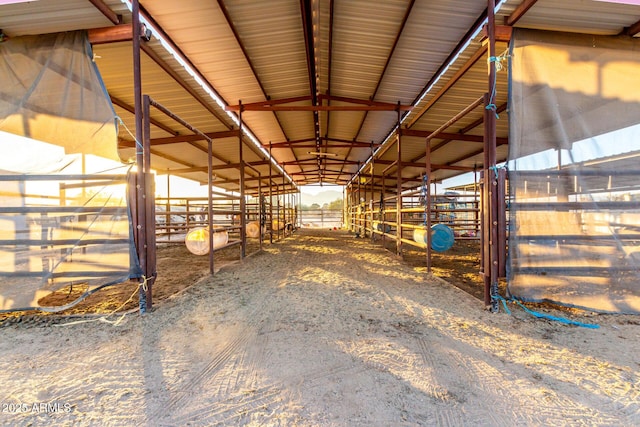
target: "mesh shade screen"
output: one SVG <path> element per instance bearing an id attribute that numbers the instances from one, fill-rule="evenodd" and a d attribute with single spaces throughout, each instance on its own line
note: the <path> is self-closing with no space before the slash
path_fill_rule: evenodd
<path id="1" fill-rule="evenodd" d="M 87 33 L 82 31 L 16 37 L 0 43 L 0 74 L 2 81 L 0 88 L 0 130 L 65 147 L 67 153 L 85 153 L 118 160 L 116 141 L 117 133 L 115 113 L 95 63 Z"/>
<path id="2" fill-rule="evenodd" d="M 624 37 L 591 36 L 516 29 L 512 38 L 510 61 L 509 163 L 510 213 L 508 293 L 525 301 L 545 301 L 602 312 L 619 313 L 640 313 L 640 119 L 640 40 Z"/>
<path id="3" fill-rule="evenodd" d="M 67 33 L 13 38 L 0 44 L 0 145 L 3 155 L 0 159 L 0 311 L 34 309 L 57 311 L 70 307 L 104 286 L 121 283 L 141 274 L 134 248 L 126 186 L 129 167 L 113 160 L 117 159 L 115 114 L 94 61 L 85 31 Z M 110 166 L 87 169 L 89 159 L 95 163 L 110 162 Z M 70 298 L 51 298 L 63 293 Z"/>

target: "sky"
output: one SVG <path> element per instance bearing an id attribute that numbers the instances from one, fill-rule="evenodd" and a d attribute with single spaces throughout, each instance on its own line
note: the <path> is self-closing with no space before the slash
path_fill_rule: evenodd
<path id="1" fill-rule="evenodd" d="M 28 138 L 0 131 L 0 149 L 5 155 L 0 157 L 0 170 L 12 171 L 23 173 L 35 172 L 46 173 L 55 169 L 57 165 L 65 164 L 69 156 L 65 156 L 64 149 L 58 146 L 42 142 L 34 141 Z M 174 176 L 170 177 L 169 188 L 172 196 L 195 197 L 206 197 L 206 186 L 194 181 Z M 103 171 L 123 166 L 118 162 L 89 155 L 85 157 L 86 172 L 91 173 Z M 339 185 L 322 184 L 300 186 L 302 194 L 314 196 L 322 192 L 331 191 L 343 192 L 343 187 Z M 156 196 L 167 197 L 167 177 L 165 173 L 156 176 Z M 83 171 L 67 169 L 67 173 L 80 173 Z M 469 177 L 461 177 L 462 181 L 468 181 Z M 78 165 L 71 169 L 78 169 Z M 32 155 L 37 152 L 37 156 Z"/>
<path id="2" fill-rule="evenodd" d="M 0 131 L 0 149 L 5 154 L 0 157 L 0 170 L 24 173 L 35 172 L 46 173 L 66 164 L 72 156 L 65 156 L 63 148 L 50 144 L 36 141 L 12 134 Z M 600 144 L 592 138 L 574 143 L 575 152 L 580 156 L 572 159 L 564 158 L 567 154 L 563 152 L 563 164 L 610 156 L 623 153 L 630 150 L 629 144 L 619 143 L 623 141 L 637 141 L 640 136 L 640 126 L 634 126 L 599 136 Z M 172 175 L 170 185 L 171 195 L 190 197 L 206 196 L 206 186 L 197 182 L 178 177 Z M 557 154 L 545 152 L 519 159 L 519 169 L 542 169 L 555 166 L 557 161 Z M 123 166 L 118 162 L 89 155 L 84 158 L 88 174 Z M 343 193 L 343 187 L 338 185 L 322 184 L 300 186 L 302 194 L 314 196 L 320 193 L 331 190 Z M 443 181 L 444 187 L 473 182 L 473 174 L 465 174 Z M 166 175 L 158 175 L 156 181 L 156 196 L 167 197 L 167 182 Z M 67 173 L 81 173 L 77 165 L 66 169 Z"/>

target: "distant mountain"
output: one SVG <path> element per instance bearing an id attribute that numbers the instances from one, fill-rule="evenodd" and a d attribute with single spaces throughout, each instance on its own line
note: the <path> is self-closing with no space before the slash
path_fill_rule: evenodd
<path id="1" fill-rule="evenodd" d="M 301 204 L 309 206 L 315 203 L 321 206 L 326 203 L 329 203 L 338 199 L 342 199 L 343 195 L 342 192 L 333 190 L 329 190 L 320 192 L 316 195 L 301 193 Z"/>

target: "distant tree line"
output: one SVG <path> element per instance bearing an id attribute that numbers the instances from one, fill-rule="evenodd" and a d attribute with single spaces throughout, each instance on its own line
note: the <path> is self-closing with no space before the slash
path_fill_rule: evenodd
<path id="1" fill-rule="evenodd" d="M 322 204 L 314 203 L 310 205 L 302 205 L 301 208 L 303 211 L 316 210 L 324 209 L 325 210 L 342 210 L 343 206 L 343 199 L 337 199 L 331 202 Z"/>

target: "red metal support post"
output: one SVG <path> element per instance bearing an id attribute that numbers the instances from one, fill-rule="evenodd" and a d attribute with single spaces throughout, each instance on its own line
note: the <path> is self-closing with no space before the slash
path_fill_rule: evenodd
<path id="1" fill-rule="evenodd" d="M 212 139 L 207 139 L 208 159 L 208 178 L 207 182 L 208 186 L 207 195 L 207 225 L 209 233 L 209 264 L 210 274 L 213 275 L 215 270 L 214 267 L 214 252 L 213 237 L 214 233 L 213 226 L 213 195 L 212 190 L 213 182 L 212 159 Z"/>
<path id="2" fill-rule="evenodd" d="M 426 242 L 427 246 L 426 250 L 427 266 L 427 272 L 431 274 L 432 268 L 432 256 L 431 247 L 432 237 L 431 228 L 432 224 L 431 217 L 431 212 L 432 208 L 431 203 L 431 140 L 429 136 L 426 140 L 426 163 L 425 170 L 426 178 L 423 185 L 426 185 L 425 198 L 425 214 L 426 234 L 427 238 Z"/>
<path id="3" fill-rule="evenodd" d="M 136 216 L 136 234 L 137 252 L 138 258 L 143 275 L 146 275 L 146 269 L 147 265 L 145 245 L 146 241 L 145 184 L 144 167 L 144 156 L 142 143 L 143 139 L 143 121 L 141 79 L 139 2 L 139 1 L 133 0 L 132 5 L 133 49 L 134 106 L 135 114 L 136 163 L 136 204 L 135 208 Z M 151 301 L 147 301 L 147 294 L 151 292 L 147 285 L 146 277 L 143 277 L 142 285 L 139 292 L 139 309 L 142 314 L 151 309 Z"/>
<path id="4" fill-rule="evenodd" d="M 144 191 L 143 195 L 145 214 L 145 245 L 144 245 L 146 265 L 144 270 L 146 279 L 146 300 L 148 309 L 152 308 L 152 288 L 157 275 L 156 266 L 156 245 L 155 222 L 155 182 L 154 177 L 151 172 L 150 129 L 150 99 L 148 95 L 143 96 L 143 117 L 144 121 L 143 132 L 143 158 L 144 180 Z"/>
<path id="5" fill-rule="evenodd" d="M 240 210 L 240 229 L 241 247 L 240 256 L 242 260 L 246 255 L 246 211 L 245 188 L 245 163 L 243 158 L 243 154 L 242 115 L 243 109 L 241 100 L 238 105 L 240 106 L 238 114 L 239 122 L 239 165 L 240 163 L 239 172 L 239 178 Z"/>
<path id="6" fill-rule="evenodd" d="M 274 243 L 273 242 L 273 197 L 272 186 L 273 188 L 272 175 L 273 160 L 272 155 L 272 144 L 270 140 L 269 145 L 269 203 L 269 228 L 270 244 Z"/>
<path id="7" fill-rule="evenodd" d="M 402 139 L 400 130 L 401 128 L 401 112 L 399 108 L 397 111 L 397 163 L 396 180 L 397 178 L 396 189 L 397 196 L 396 203 L 396 253 L 398 256 L 402 256 L 402 213 L 402 159 L 401 139 Z M 398 100 L 398 107 L 400 104 Z"/>
<path id="8" fill-rule="evenodd" d="M 485 104 L 485 138 L 484 161 L 484 174 L 485 208 L 487 208 L 484 237 L 486 238 L 484 243 L 485 255 L 484 281 L 485 289 L 485 304 L 493 313 L 499 309 L 497 297 L 498 289 L 498 272 L 499 268 L 498 253 L 498 202 L 497 198 L 498 186 L 496 163 L 496 125 L 495 104 L 496 82 L 495 51 L 495 0 L 488 0 L 488 18 L 487 31 L 489 47 L 488 52 L 489 57 L 488 66 L 488 91 Z"/>

